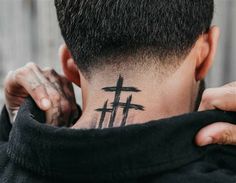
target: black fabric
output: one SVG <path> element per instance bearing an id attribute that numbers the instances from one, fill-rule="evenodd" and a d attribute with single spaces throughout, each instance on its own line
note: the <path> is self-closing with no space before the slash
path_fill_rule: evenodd
<path id="1" fill-rule="evenodd" d="M 194 143 L 194 138 L 199 129 L 207 125 L 217 121 L 236 123 L 236 114 L 219 111 L 209 111 L 197 113 L 193 113 L 162 120 L 153 121 L 140 125 L 133 125 L 120 128 L 105 129 L 77 130 L 66 128 L 57 128 L 46 125 L 44 114 L 38 109 L 33 101 L 27 100 L 20 110 L 11 131 L 9 141 L 5 142 L 7 138 L 3 136 L 2 143 L 0 149 L 0 182 L 8 183 L 31 182 L 98 182 L 153 182 L 164 183 L 207 182 L 226 183 L 236 182 L 236 147 L 232 146 L 211 145 L 203 148 L 197 147 Z M 0 125 L 4 127 L 9 121 L 5 110 L 1 117 Z M 1 128 L 0 135 L 9 132 L 8 126 L 5 131 Z"/>
<path id="2" fill-rule="evenodd" d="M 0 116 L 0 142 L 4 142 L 8 141 L 9 137 L 10 129 L 11 131 L 12 126 L 10 122 L 10 121 L 6 107 L 4 105 L 4 107 Z"/>

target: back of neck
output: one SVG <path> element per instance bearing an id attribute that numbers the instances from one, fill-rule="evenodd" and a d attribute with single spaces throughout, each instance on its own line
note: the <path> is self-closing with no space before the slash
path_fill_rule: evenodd
<path id="1" fill-rule="evenodd" d="M 132 78 L 123 76 L 121 74 L 111 77 L 108 82 L 100 85 L 101 78 L 94 82 L 88 87 L 84 101 L 83 112 L 82 116 L 73 128 L 105 128 L 118 127 L 127 125 L 144 123 L 150 121 L 182 114 L 190 112 L 194 110 L 195 102 L 198 90 L 197 86 L 191 77 L 188 76 L 192 73 L 185 73 L 181 68 L 173 74 L 163 80 L 156 79 L 153 74 L 146 74 L 144 77 L 132 76 Z M 181 77 L 184 72 L 185 77 Z"/>

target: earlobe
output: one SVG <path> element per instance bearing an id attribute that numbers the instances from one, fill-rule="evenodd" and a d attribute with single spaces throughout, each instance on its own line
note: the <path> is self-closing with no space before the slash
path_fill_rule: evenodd
<path id="1" fill-rule="evenodd" d="M 202 46 L 200 46 L 199 61 L 197 64 L 196 73 L 196 81 L 199 81 L 204 79 L 209 71 L 213 63 L 217 50 L 218 43 L 220 34 L 220 31 L 218 27 L 214 26 L 209 31 L 209 32 L 204 35 Z"/>
<path id="2" fill-rule="evenodd" d="M 65 44 L 64 44 L 60 47 L 59 51 L 59 55 L 61 63 L 62 68 L 65 75 L 68 80 L 80 87 L 80 75 L 79 70 L 73 58 L 72 57 L 70 52 Z"/>

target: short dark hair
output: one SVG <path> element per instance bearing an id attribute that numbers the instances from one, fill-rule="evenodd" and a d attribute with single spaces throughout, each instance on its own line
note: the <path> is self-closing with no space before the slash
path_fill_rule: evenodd
<path id="1" fill-rule="evenodd" d="M 114 54 L 119 55 L 133 53 L 140 49 L 149 49 L 160 58 L 164 58 L 170 55 L 180 56 L 189 52 L 199 36 L 203 33 L 209 30 L 212 21 L 214 9 L 214 0 L 55 0 L 55 5 L 62 34 L 67 45 L 78 65 L 81 71 L 88 74 L 95 66 L 107 64 L 101 58 Z"/>

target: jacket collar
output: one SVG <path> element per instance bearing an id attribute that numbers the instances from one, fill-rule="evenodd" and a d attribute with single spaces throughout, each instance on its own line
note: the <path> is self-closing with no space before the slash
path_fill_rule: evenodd
<path id="1" fill-rule="evenodd" d="M 226 121 L 231 122 L 236 121 L 236 115 L 232 113 L 227 113 L 220 111 L 210 111 L 197 113 L 193 113 L 162 120 L 153 121 L 140 125 L 133 125 L 120 128 L 104 129 L 78 130 L 52 127 L 44 124 L 45 118 L 44 114 L 36 107 L 35 103 L 30 100 L 26 100 L 25 104 L 21 107 L 12 130 L 10 137 L 8 149 L 8 154 L 12 161 L 19 165 L 40 175 L 53 177 L 58 179 L 70 181 L 76 180 L 84 181 L 95 180 L 100 181 L 111 180 L 115 178 L 121 179 L 125 179 L 144 176 L 149 174 L 158 173 L 177 168 L 200 158 L 204 155 L 206 148 L 199 148 L 194 145 L 194 138 L 199 129 L 211 123 L 219 121 Z"/>

